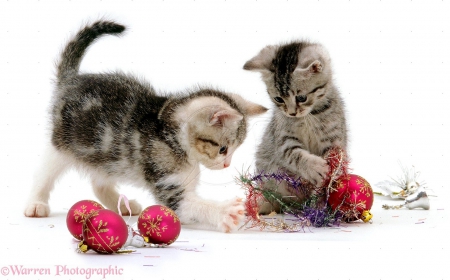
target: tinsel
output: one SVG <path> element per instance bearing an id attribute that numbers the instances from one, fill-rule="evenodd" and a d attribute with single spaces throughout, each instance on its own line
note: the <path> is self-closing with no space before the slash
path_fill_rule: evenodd
<path id="1" fill-rule="evenodd" d="M 348 168 L 349 162 L 346 153 L 343 149 L 336 147 L 330 149 L 327 154 L 326 158 L 329 168 L 328 174 L 326 179 L 324 180 L 323 187 L 325 187 L 327 192 L 328 193 L 333 190 L 332 187 L 333 183 L 339 179 L 348 176 Z"/>
<path id="2" fill-rule="evenodd" d="M 327 201 L 329 192 L 332 191 L 333 182 L 348 174 L 348 160 L 345 151 L 335 146 L 328 152 L 325 158 L 329 166 L 329 171 L 323 183 L 321 188 L 315 188 L 307 181 L 299 177 L 295 178 L 284 172 L 268 173 L 261 172 L 255 175 L 246 172 L 240 175 L 238 182 L 244 188 L 246 195 L 245 207 L 247 214 L 247 220 L 243 227 L 250 228 L 258 228 L 261 230 L 267 230 L 289 232 L 301 231 L 310 226 L 316 227 L 339 226 L 344 214 L 339 210 L 333 211 L 323 200 L 324 195 Z M 260 216 L 258 206 L 262 201 L 274 202 L 280 205 L 280 212 L 289 216 L 287 219 Z M 284 182 L 289 186 L 292 196 L 283 196 L 276 189 L 266 188 L 264 182 L 273 181 L 277 184 Z M 306 196 L 307 199 L 299 199 Z"/>

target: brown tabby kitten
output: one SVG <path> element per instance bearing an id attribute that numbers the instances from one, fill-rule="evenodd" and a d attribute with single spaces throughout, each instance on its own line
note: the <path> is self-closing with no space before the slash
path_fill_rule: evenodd
<path id="1" fill-rule="evenodd" d="M 275 109 L 256 154 L 256 170 L 270 173 L 282 170 L 296 177 L 302 177 L 316 187 L 321 187 L 323 181 L 327 174 L 329 168 L 324 158 L 327 152 L 331 147 L 336 146 L 346 149 L 347 145 L 347 129 L 343 102 L 338 90 L 334 84 L 332 77 L 331 61 L 328 52 L 319 44 L 302 41 L 297 41 L 287 44 L 267 47 L 261 50 L 259 54 L 250 60 L 244 65 L 244 69 L 260 72 L 267 87 L 268 94 L 273 102 Z M 261 206 L 260 213 L 268 213 L 273 210 L 278 211 L 278 205 L 267 203 Z M 291 195 L 289 189 L 285 186 L 280 186 L 278 190 L 284 195 Z"/>
<path id="2" fill-rule="evenodd" d="M 108 208 L 116 210 L 119 194 L 116 188 L 119 182 L 129 183 L 146 188 L 154 195 L 158 202 L 174 209 L 183 223 L 198 222 L 209 224 L 225 232 L 235 229 L 244 215 L 243 203 L 239 198 L 219 203 L 202 199 L 194 192 L 199 178 L 199 163 L 211 169 L 222 169 L 229 166 L 234 152 L 246 138 L 247 117 L 264 113 L 266 108 L 247 101 L 239 96 L 208 88 L 201 88 L 171 95 L 160 95 L 146 82 L 120 72 L 96 74 L 79 73 L 80 62 L 88 46 L 102 34 L 120 34 L 126 27 L 109 21 L 98 21 L 80 31 L 64 50 L 58 65 L 56 85 L 52 109 L 52 127 L 51 146 L 46 160 L 33 188 L 25 214 L 29 217 L 44 217 L 49 215 L 48 199 L 56 179 L 68 168 L 75 167 L 91 176 L 94 191 L 99 200 Z M 141 206 L 135 201 L 131 201 L 132 215 L 141 213 Z M 126 215 L 128 210 L 122 209 Z"/>

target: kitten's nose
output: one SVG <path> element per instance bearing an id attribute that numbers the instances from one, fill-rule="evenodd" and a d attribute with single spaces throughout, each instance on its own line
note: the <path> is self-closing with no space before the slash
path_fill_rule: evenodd
<path id="1" fill-rule="evenodd" d="M 296 116 L 296 113 L 289 113 L 290 116 Z"/>
<path id="2" fill-rule="evenodd" d="M 230 166 L 230 164 L 228 163 L 224 163 L 224 168 L 226 168 Z"/>

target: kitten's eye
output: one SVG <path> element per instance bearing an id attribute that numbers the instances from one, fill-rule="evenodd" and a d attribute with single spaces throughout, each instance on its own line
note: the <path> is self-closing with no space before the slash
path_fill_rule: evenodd
<path id="1" fill-rule="evenodd" d="M 296 100 L 297 102 L 302 103 L 306 101 L 307 100 L 307 96 L 303 95 L 298 95 L 297 97 L 296 95 Z"/>
<path id="2" fill-rule="evenodd" d="M 278 103 L 284 103 L 284 100 L 280 97 L 274 97 L 274 100 Z"/>
<path id="3" fill-rule="evenodd" d="M 219 154 L 226 154 L 228 148 L 226 147 L 228 146 L 222 146 L 219 151 Z"/>

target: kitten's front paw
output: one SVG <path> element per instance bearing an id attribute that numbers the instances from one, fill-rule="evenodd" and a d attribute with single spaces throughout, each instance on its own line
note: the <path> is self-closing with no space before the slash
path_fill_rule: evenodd
<path id="1" fill-rule="evenodd" d="M 280 211 L 279 210 L 279 208 L 277 204 L 273 205 L 274 204 L 267 201 L 266 202 L 265 199 L 258 202 L 258 214 L 263 215 L 267 215 L 275 211 L 276 212 Z"/>
<path id="2" fill-rule="evenodd" d="M 218 228 L 221 231 L 228 233 L 236 229 L 239 225 L 245 218 L 245 209 L 243 200 L 240 198 L 236 198 L 225 202 L 221 205 Z"/>
<path id="3" fill-rule="evenodd" d="M 140 215 L 141 211 L 142 213 L 142 208 L 140 204 L 135 200 L 129 200 L 129 204 L 131 211 L 131 215 L 133 216 Z M 130 215 L 130 213 L 129 211 L 123 203 L 120 208 L 121 210 L 122 216 L 126 216 Z"/>
<path id="4" fill-rule="evenodd" d="M 329 167 L 326 160 L 322 158 L 317 156 L 310 157 L 308 169 L 307 171 L 309 179 L 305 178 L 309 181 L 314 185 L 318 187 L 322 186 L 323 182 L 328 174 L 329 168 Z"/>
<path id="5" fill-rule="evenodd" d="M 28 205 L 24 212 L 24 215 L 27 217 L 48 217 L 49 213 L 50 213 L 50 209 L 48 204 L 43 202 L 33 202 Z"/>

